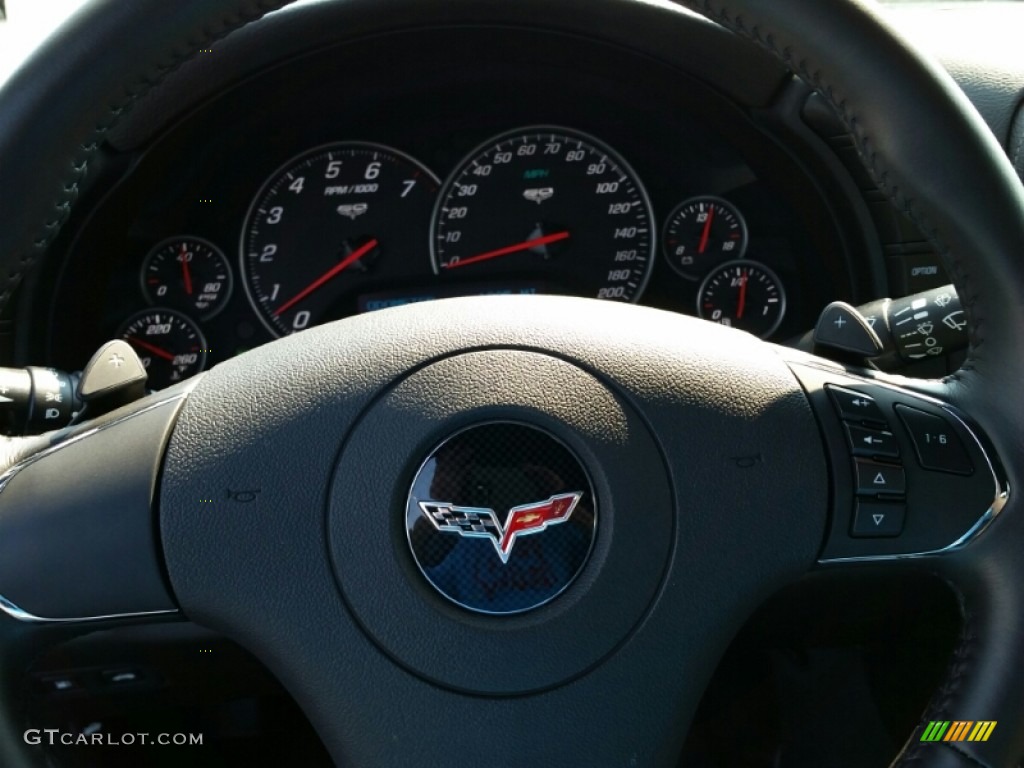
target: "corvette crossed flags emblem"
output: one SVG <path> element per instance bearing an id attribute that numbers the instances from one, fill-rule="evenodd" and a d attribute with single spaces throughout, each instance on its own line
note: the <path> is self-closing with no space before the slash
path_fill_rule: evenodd
<path id="1" fill-rule="evenodd" d="M 438 531 L 455 533 L 466 538 L 489 538 L 502 562 L 507 564 L 517 537 L 541 532 L 552 525 L 565 522 L 569 519 L 583 495 L 582 491 L 554 495 L 544 501 L 515 506 L 509 510 L 503 527 L 494 510 L 488 508 L 462 507 L 447 502 L 425 501 L 418 502 L 420 509 Z"/>

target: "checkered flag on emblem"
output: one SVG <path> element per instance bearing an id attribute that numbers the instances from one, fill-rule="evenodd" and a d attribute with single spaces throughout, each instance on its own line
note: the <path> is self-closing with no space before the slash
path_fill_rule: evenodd
<path id="1" fill-rule="evenodd" d="M 438 531 L 466 534 L 475 534 L 497 538 L 501 537 L 501 527 L 496 519 L 492 510 L 481 508 L 457 507 L 450 504 L 431 502 L 421 502 L 420 506 Z"/>

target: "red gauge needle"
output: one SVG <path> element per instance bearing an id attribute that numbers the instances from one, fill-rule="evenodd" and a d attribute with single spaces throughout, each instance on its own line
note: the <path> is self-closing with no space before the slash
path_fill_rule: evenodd
<path id="1" fill-rule="evenodd" d="M 702 254 L 705 252 L 708 242 L 715 210 L 713 206 L 709 206 L 708 214 L 701 236 L 698 248 L 698 254 Z"/>
<path id="2" fill-rule="evenodd" d="M 192 282 L 189 265 L 187 257 L 187 246 L 183 243 L 181 247 L 180 259 L 182 266 L 185 290 L 188 295 L 192 295 L 193 291 Z"/>
<path id="3" fill-rule="evenodd" d="M 571 236 L 568 230 L 533 239 L 495 250 L 476 255 L 465 259 L 461 259 L 454 263 L 445 263 L 441 266 L 446 269 L 460 267 L 511 254 L 567 239 Z"/>
<path id="4" fill-rule="evenodd" d="M 376 238 L 371 240 L 355 250 L 336 265 L 279 307 L 274 313 L 275 317 L 279 316 L 318 289 L 378 246 L 379 242 Z"/>
<path id="5" fill-rule="evenodd" d="M 134 337 L 129 337 L 128 339 L 129 343 L 133 344 L 159 357 L 172 362 L 175 358 L 175 355 L 166 350 Z"/>
<path id="6" fill-rule="evenodd" d="M 741 270 L 739 295 L 736 315 L 737 319 L 742 319 L 743 317 L 746 302 L 747 286 L 749 275 L 745 274 Z"/>

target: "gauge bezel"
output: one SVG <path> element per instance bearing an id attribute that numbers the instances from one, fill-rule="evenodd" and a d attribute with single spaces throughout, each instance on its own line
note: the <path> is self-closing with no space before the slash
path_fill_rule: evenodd
<path id="1" fill-rule="evenodd" d="M 155 313 L 169 314 L 181 319 L 186 325 L 190 325 L 195 332 L 200 344 L 199 352 L 200 356 L 197 362 L 197 368 L 191 375 L 193 376 L 205 370 L 209 355 L 208 341 L 199 322 L 195 319 L 181 311 L 162 306 L 152 306 L 134 312 L 119 324 L 114 338 L 126 340 L 125 331 L 139 319 Z M 162 386 L 173 386 L 173 384 L 167 384 Z"/>
<path id="2" fill-rule="evenodd" d="M 651 279 L 659 249 L 658 242 L 660 232 L 650 197 L 640 176 L 621 154 L 606 142 L 585 131 L 565 126 L 550 124 L 533 124 L 505 131 L 477 144 L 456 163 L 439 190 L 430 221 L 429 242 L 430 261 L 433 272 L 439 277 L 443 274 L 437 250 L 438 227 L 442 207 L 453 185 L 480 156 L 513 139 L 534 134 L 549 134 L 575 138 L 608 156 L 633 183 L 646 209 L 650 235 L 650 242 L 645 271 L 637 287 L 624 303 L 637 303 L 644 293 Z"/>
<path id="3" fill-rule="evenodd" d="M 169 245 L 183 241 L 198 243 L 208 248 L 221 259 L 227 270 L 227 286 L 223 298 L 219 299 L 217 308 L 209 312 L 201 314 L 196 313 L 196 319 L 203 321 L 207 321 L 215 317 L 225 309 L 233 296 L 234 288 L 234 270 L 230 261 L 222 249 L 206 238 L 186 234 L 166 238 L 160 241 L 149 250 L 142 263 L 139 275 L 144 299 L 153 307 L 161 307 L 160 300 L 150 295 L 146 281 L 146 273 L 153 258 Z"/>
<path id="4" fill-rule="evenodd" d="M 696 308 L 698 317 L 707 322 L 717 322 L 704 317 L 702 298 L 711 279 L 728 269 L 738 265 L 740 266 L 753 267 L 762 271 L 773 281 L 778 290 L 780 299 L 778 313 L 774 323 L 769 330 L 757 336 L 762 339 L 768 339 L 776 332 L 781 325 L 787 311 L 787 296 L 784 284 L 776 272 L 762 262 L 753 259 L 741 258 L 723 262 L 708 272 L 701 282 L 696 295 Z M 729 326 L 745 332 L 752 333 L 736 326 Z"/>
<path id="5" fill-rule="evenodd" d="M 441 180 L 429 167 L 411 154 L 382 143 L 359 140 L 345 140 L 324 143 L 307 149 L 294 155 L 279 165 L 266 177 L 253 196 L 243 219 L 239 240 L 238 260 L 241 280 L 249 306 L 261 323 L 274 338 L 282 338 L 290 334 L 283 333 L 265 316 L 260 303 L 253 294 L 246 263 L 246 241 L 253 213 L 272 184 L 286 171 L 308 157 L 331 151 L 351 148 L 368 149 L 390 154 L 409 163 L 423 172 L 441 189 Z M 311 324 L 307 327 L 313 327 L 317 324 Z"/>
<path id="6" fill-rule="evenodd" d="M 687 207 L 700 202 L 708 202 L 728 209 L 738 222 L 741 234 L 739 252 L 728 257 L 729 261 L 744 259 L 749 245 L 749 231 L 746 221 L 739 208 L 736 204 L 720 196 L 703 194 L 686 198 L 674 207 L 663 223 L 660 235 L 661 254 L 670 267 L 681 277 L 692 282 L 702 281 L 705 276 L 726 262 L 722 262 L 703 272 L 686 272 L 681 267 L 676 265 L 675 260 L 669 253 L 667 241 L 669 233 L 669 228 L 680 212 Z"/>

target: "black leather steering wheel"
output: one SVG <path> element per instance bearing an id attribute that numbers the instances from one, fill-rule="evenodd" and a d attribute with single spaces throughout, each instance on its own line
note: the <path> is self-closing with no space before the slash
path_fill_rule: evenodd
<path id="1" fill-rule="evenodd" d="M 866 568 L 877 562 L 935 572 L 956 588 L 966 627 L 948 675 L 922 720 L 999 721 L 988 741 L 923 742 L 911 733 L 898 765 L 1010 766 L 1024 754 L 1024 527 L 1015 490 L 1024 471 L 1024 410 L 1015 397 L 1024 374 L 1024 190 L 994 137 L 944 70 L 912 50 L 861 0 L 740 0 L 726 7 L 710 0 L 684 3 L 777 55 L 836 106 L 877 183 L 936 245 L 953 277 L 970 320 L 970 352 L 962 369 L 946 380 L 919 382 L 843 369 L 710 324 L 642 308 L 555 297 L 456 300 L 386 311 L 323 326 L 251 351 L 192 381 L 90 424 L 33 441 L 10 441 L 0 495 L 0 645 L 3 655 L 0 761 L 5 765 L 43 764 L 42 755 L 24 746 L 19 726 L 18 673 L 35 648 L 112 623 L 166 620 L 182 614 L 252 649 L 292 692 L 338 763 L 358 765 L 672 765 L 710 673 L 731 637 L 760 600 L 813 567 Z M 131 3 L 96 0 L 44 46 L 0 92 L 0 263 L 7 275 L 2 303 L 62 224 L 105 132 L 139 93 L 207 43 L 287 2 L 280 0 L 136 0 Z M 581 572 L 555 599 L 527 613 L 497 616 L 464 611 L 434 591 L 416 568 L 405 532 L 411 482 L 437 446 L 472 426 L 523 423 L 557 439 L 591 478 L 597 531 Z M 896 539 L 850 537 L 857 479 L 842 430 L 852 417 L 828 384 L 872 400 L 900 441 L 906 477 L 906 530 L 939 537 L 909 551 Z M 937 420 L 974 470 L 969 475 L 926 466 L 899 406 Z"/>

